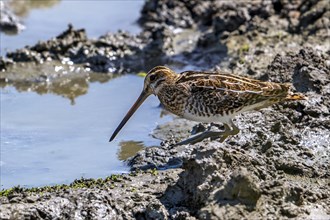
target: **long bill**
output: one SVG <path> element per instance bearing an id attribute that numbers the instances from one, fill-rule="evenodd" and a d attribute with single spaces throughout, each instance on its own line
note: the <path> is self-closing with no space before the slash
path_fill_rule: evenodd
<path id="1" fill-rule="evenodd" d="M 147 93 L 143 90 L 138 98 L 131 108 L 129 110 L 123 119 L 114 132 L 111 137 L 109 141 L 110 142 L 114 139 L 119 132 L 126 123 L 135 112 L 145 100 L 149 95 L 148 93 Z"/>

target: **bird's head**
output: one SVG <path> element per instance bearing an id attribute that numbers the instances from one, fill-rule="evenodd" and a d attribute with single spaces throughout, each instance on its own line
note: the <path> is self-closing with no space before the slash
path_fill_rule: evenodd
<path id="1" fill-rule="evenodd" d="M 167 83 L 171 83 L 175 77 L 177 77 L 176 73 L 170 69 L 164 66 L 157 66 L 150 70 L 147 74 L 144 81 L 144 86 L 142 91 L 140 95 L 136 101 L 127 113 L 126 115 L 116 129 L 110 139 L 111 142 L 114 139 L 117 134 L 126 123 L 129 119 L 144 101 L 148 96 L 152 94 L 157 95 L 161 88 Z"/>
<path id="2" fill-rule="evenodd" d="M 176 76 L 177 78 L 177 74 L 169 68 L 164 66 L 157 66 L 150 70 L 147 74 L 144 81 L 144 86 L 143 91 L 147 94 L 152 94 L 157 95 L 161 88 L 167 83 L 171 83 Z"/>

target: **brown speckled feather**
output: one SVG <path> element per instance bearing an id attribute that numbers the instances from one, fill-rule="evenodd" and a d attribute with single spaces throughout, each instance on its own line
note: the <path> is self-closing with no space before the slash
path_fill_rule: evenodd
<path id="1" fill-rule="evenodd" d="M 229 74 L 224 74 L 208 72 L 202 72 L 186 71 L 179 75 L 169 83 L 164 84 L 157 95 L 166 108 L 173 113 L 184 117 L 185 113 L 189 113 L 195 116 L 192 120 L 198 120 L 198 116 L 207 117 L 218 115 L 224 115 L 233 116 L 241 112 L 266 107 L 274 103 L 284 100 L 288 96 L 290 84 L 284 84 L 265 82 Z"/>

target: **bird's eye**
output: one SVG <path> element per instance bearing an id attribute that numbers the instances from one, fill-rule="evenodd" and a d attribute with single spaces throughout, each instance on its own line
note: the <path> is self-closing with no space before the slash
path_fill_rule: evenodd
<path id="1" fill-rule="evenodd" d="M 156 76 L 155 75 L 151 75 L 150 78 L 150 82 L 152 82 L 156 80 Z"/>

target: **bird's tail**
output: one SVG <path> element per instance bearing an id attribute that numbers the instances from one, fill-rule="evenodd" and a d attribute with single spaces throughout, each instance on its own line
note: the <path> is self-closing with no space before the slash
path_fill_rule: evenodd
<path id="1" fill-rule="evenodd" d="M 300 93 L 289 93 L 285 99 L 284 101 L 288 101 L 303 100 L 307 100 L 308 98 L 304 95 Z"/>
<path id="2" fill-rule="evenodd" d="M 292 87 L 292 84 L 290 83 L 282 83 L 280 84 L 283 90 L 286 90 L 287 94 L 283 101 L 289 101 L 304 100 L 308 100 L 308 98 L 304 95 L 301 93 L 295 93 L 291 91 Z"/>

